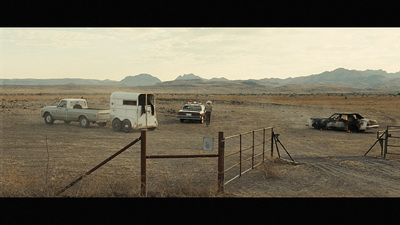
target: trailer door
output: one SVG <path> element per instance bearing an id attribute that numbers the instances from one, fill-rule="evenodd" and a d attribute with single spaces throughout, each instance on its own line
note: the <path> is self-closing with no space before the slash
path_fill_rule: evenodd
<path id="1" fill-rule="evenodd" d="M 146 103 L 147 101 L 146 110 L 146 115 L 147 119 L 146 123 L 148 127 L 149 126 L 152 127 L 156 125 L 154 122 L 156 120 L 154 119 L 155 113 L 155 99 L 153 94 L 147 94 L 146 97 Z"/>
<path id="2" fill-rule="evenodd" d="M 153 127 L 157 124 L 154 123 L 155 107 L 154 103 L 155 103 L 154 95 L 150 94 L 140 94 L 139 97 L 139 127 Z"/>

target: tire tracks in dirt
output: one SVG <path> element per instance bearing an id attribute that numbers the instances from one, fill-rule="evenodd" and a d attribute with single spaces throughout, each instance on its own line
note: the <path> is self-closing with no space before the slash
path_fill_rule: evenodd
<path id="1" fill-rule="evenodd" d="M 327 182 L 328 184 L 333 183 L 334 189 L 353 190 L 355 195 L 366 196 L 379 196 L 382 192 L 393 196 L 398 196 L 400 193 L 400 186 L 397 184 L 400 177 L 400 173 L 386 168 L 387 166 L 391 168 L 400 166 L 399 165 L 395 166 L 392 162 L 388 165 L 382 165 L 382 163 L 375 161 L 381 159 L 374 159 L 366 157 L 367 158 L 360 158 L 356 161 L 344 160 L 346 161 L 341 161 L 336 158 L 330 161 L 314 163 L 307 163 L 306 166 L 316 172 L 324 174 L 329 178 Z"/>
<path id="2" fill-rule="evenodd" d="M 325 187 L 327 192 L 331 192 L 334 196 L 345 196 L 350 193 L 350 196 L 400 196 L 400 187 L 399 183 L 400 177 L 400 162 L 395 160 L 386 160 L 374 157 L 359 155 L 354 155 L 354 152 L 343 154 L 336 150 L 337 146 L 333 147 L 333 150 L 329 149 L 330 146 L 318 144 L 318 141 L 305 140 L 299 137 L 298 132 L 281 132 L 284 140 L 282 142 L 295 161 L 306 170 L 315 176 L 306 179 L 312 179 L 316 186 Z M 279 145 L 281 158 L 287 159 L 288 157 Z"/>

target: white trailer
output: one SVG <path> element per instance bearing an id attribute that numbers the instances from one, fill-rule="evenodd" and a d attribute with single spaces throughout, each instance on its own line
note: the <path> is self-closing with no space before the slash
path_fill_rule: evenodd
<path id="1" fill-rule="evenodd" d="M 129 132 L 133 129 L 138 129 L 145 128 L 154 129 L 158 126 L 158 122 L 156 117 L 155 104 L 155 96 L 152 94 L 132 93 L 124 92 L 113 92 L 110 97 L 110 120 L 112 123 L 112 127 L 114 131 L 120 131 Z"/>

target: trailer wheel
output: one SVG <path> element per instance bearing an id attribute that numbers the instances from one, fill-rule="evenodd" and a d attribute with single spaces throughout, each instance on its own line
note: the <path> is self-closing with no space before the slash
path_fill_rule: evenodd
<path id="1" fill-rule="evenodd" d="M 121 131 L 122 126 L 121 125 L 121 121 L 117 118 L 115 118 L 112 122 L 112 127 L 114 131 Z"/>
<path id="2" fill-rule="evenodd" d="M 44 120 L 46 124 L 53 124 L 54 122 L 54 120 L 50 113 L 46 113 L 44 116 Z"/>
<path id="3" fill-rule="evenodd" d="M 81 127 L 85 127 L 85 128 L 89 127 L 90 123 L 90 122 L 85 116 L 81 116 L 79 119 L 79 123 Z"/>
<path id="4" fill-rule="evenodd" d="M 126 119 L 122 121 L 122 131 L 127 132 L 125 133 L 129 133 L 131 131 L 132 125 L 131 127 L 131 122 L 127 119 Z"/>

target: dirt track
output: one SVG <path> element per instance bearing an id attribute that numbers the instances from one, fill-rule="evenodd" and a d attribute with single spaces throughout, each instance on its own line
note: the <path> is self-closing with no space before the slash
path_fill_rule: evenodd
<path id="1" fill-rule="evenodd" d="M 398 113 L 400 102 L 400 96 L 371 96 L 375 105 L 360 104 L 360 96 L 349 96 L 345 104 L 337 104 L 331 100 L 344 100 L 343 96 L 330 97 L 329 101 L 320 96 L 238 96 L 210 95 L 196 96 L 202 100 L 213 100 L 214 114 L 210 127 L 195 123 L 182 123 L 175 117 L 176 112 L 189 97 L 185 95 L 172 96 L 159 94 L 156 107 L 160 126 L 154 131 L 148 131 L 148 154 L 209 154 L 202 149 L 202 137 L 213 137 L 217 140 L 218 132 L 222 131 L 227 136 L 262 128 L 272 126 L 289 153 L 298 164 L 294 165 L 276 159 L 276 151 L 272 160 L 267 153 L 267 161 L 255 169 L 226 185 L 224 196 L 247 197 L 385 197 L 400 196 L 400 161 L 397 155 L 389 155 L 387 160 L 379 159 L 380 149 L 376 146 L 366 157 L 362 156 L 376 140 L 376 130 L 359 133 L 314 130 L 304 125 L 307 119 L 312 116 L 328 116 L 337 111 L 356 111 L 369 118 L 377 120 L 383 130 L 386 125 L 399 125 L 400 121 Z M 1 196 L 53 196 L 56 191 L 93 167 L 140 135 L 139 130 L 129 133 L 113 132 L 109 123 L 105 128 L 93 124 L 87 129 L 79 127 L 77 123 L 65 124 L 61 121 L 57 121 L 52 125 L 46 125 L 39 114 L 41 106 L 56 104 L 61 97 L 81 97 L 81 93 L 72 91 L 69 95 L 41 94 L 27 90 L 22 94 L 7 92 L 2 96 L 1 121 Z M 149 196 L 220 196 L 215 193 L 217 185 L 216 159 L 183 159 L 155 160 L 148 161 L 148 180 Z M 128 150 L 66 192 L 66 196 L 137 196 L 140 190 L 139 145 Z M 109 92 L 84 96 L 92 107 L 108 108 Z M 288 159 L 287 155 L 281 150 L 282 158 Z M 216 153 L 216 141 L 214 141 L 214 150 L 210 153 Z M 394 148 L 391 152 L 400 152 Z"/>

